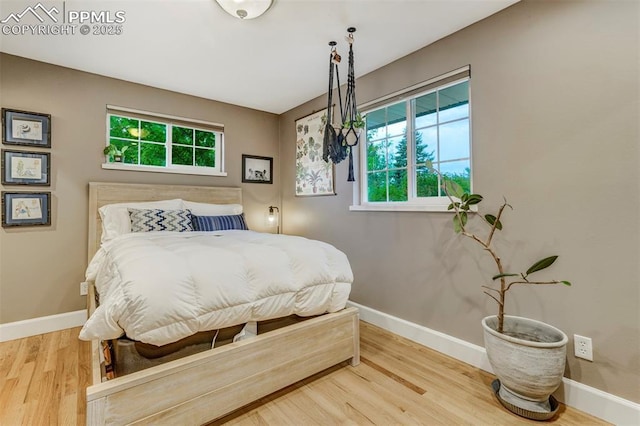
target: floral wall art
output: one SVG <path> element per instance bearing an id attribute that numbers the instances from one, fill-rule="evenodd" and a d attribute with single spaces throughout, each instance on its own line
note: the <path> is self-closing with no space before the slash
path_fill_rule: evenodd
<path id="1" fill-rule="evenodd" d="M 327 114 L 327 110 L 322 110 L 297 120 L 296 121 L 296 196 L 308 196 L 335 195 L 334 182 L 334 166 L 331 161 L 325 162 L 322 157 L 323 149 L 323 140 Z"/>

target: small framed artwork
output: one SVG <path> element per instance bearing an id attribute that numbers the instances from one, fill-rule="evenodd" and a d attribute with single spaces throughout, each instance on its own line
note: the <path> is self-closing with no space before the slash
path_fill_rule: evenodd
<path id="1" fill-rule="evenodd" d="M 8 192 L 2 191 L 2 227 L 21 226 L 49 226 L 51 222 L 50 214 L 51 192 L 42 192 L 38 193 L 28 192 Z"/>
<path id="2" fill-rule="evenodd" d="M 273 184 L 273 158 L 269 157 L 255 156 L 243 154 L 242 157 L 242 182 L 251 183 L 262 183 Z"/>
<path id="3" fill-rule="evenodd" d="M 46 186 L 50 186 L 50 154 L 46 153 L 21 151 L 1 150 L 1 156 L 2 184 L 7 185 L 25 185 Z"/>
<path id="4" fill-rule="evenodd" d="M 30 146 L 47 148 L 51 148 L 51 115 L 39 113 L 7 109 L 2 107 L 2 122 L 3 128 L 2 139 L 4 144 Z"/>

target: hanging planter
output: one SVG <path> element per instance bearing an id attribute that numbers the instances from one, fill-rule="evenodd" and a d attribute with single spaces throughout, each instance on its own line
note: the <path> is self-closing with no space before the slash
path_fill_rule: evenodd
<path id="1" fill-rule="evenodd" d="M 349 161 L 349 172 L 348 181 L 355 181 L 353 169 L 353 147 L 357 145 L 361 137 L 365 122 L 357 111 L 355 92 L 355 75 L 354 71 L 353 34 L 356 30 L 353 26 L 347 29 L 349 34 L 346 38 L 349 44 L 348 72 L 347 89 L 344 105 L 342 103 L 341 91 L 338 68 L 341 58 L 335 47 L 337 43 L 333 41 L 329 43 L 331 50 L 329 61 L 329 81 L 327 115 L 327 122 L 324 134 L 323 147 L 323 159 L 327 162 L 330 158 L 336 165 L 348 157 Z M 331 120 L 334 74 L 336 78 L 342 126 L 336 128 L 332 125 Z"/>

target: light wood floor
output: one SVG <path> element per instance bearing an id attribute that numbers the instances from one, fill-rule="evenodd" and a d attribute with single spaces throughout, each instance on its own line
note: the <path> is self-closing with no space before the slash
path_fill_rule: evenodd
<path id="1" fill-rule="evenodd" d="M 0 343 L 0 426 L 27 425 L 84 425 L 86 409 L 85 390 L 90 380 L 91 361 L 90 356 L 90 343 L 78 340 L 80 328 L 76 328 Z"/>
<path id="2" fill-rule="evenodd" d="M 361 323 L 361 364 L 354 368 L 345 363 L 289 387 L 211 424 L 246 425 L 356 425 L 365 424 L 388 425 L 500 425 L 541 424 L 514 415 L 503 409 L 492 394 L 490 387 L 493 377 L 489 374 L 365 323 Z M 84 392 L 90 378 L 90 351 L 88 343 L 77 340 L 78 328 L 18 340 L 0 343 L 0 425 L 61 425 L 84 424 L 85 411 Z M 559 425 L 595 425 L 607 423 L 561 404 L 559 414 L 550 422 Z"/>

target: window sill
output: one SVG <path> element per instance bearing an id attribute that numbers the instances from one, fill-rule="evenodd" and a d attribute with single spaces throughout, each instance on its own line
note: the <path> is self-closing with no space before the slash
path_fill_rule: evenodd
<path id="1" fill-rule="evenodd" d="M 109 163 L 102 163 L 102 169 L 114 170 L 137 171 L 176 174 L 196 175 L 215 176 L 227 176 L 227 172 L 222 172 L 207 170 L 202 170 L 195 168 L 172 168 L 157 166 L 152 166 L 136 165 L 124 163 L 118 163 L 113 162 Z"/>
<path id="2" fill-rule="evenodd" d="M 440 205 L 436 204 L 429 205 L 423 204 L 375 204 L 371 203 L 358 205 L 351 205 L 349 208 L 350 211 L 367 211 L 390 212 L 445 212 L 453 213 L 453 210 L 448 210 L 449 201 L 445 204 Z M 477 206 L 471 206 L 471 212 L 477 212 Z"/>

